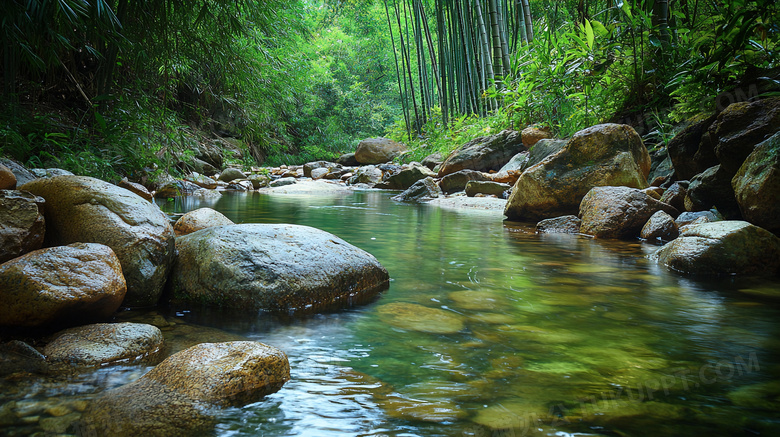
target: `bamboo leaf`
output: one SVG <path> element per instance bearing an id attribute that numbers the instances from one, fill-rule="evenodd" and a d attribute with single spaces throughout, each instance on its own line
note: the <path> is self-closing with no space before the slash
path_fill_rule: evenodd
<path id="1" fill-rule="evenodd" d="M 585 19 L 585 32 L 587 40 L 587 45 L 590 50 L 592 51 L 595 38 L 594 32 L 590 20 Z"/>

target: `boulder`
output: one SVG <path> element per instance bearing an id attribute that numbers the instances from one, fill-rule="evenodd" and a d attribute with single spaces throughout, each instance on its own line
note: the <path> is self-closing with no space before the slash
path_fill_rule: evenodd
<path id="1" fill-rule="evenodd" d="M 312 178 L 312 171 L 315 169 L 325 169 L 326 172 L 332 168 L 337 168 L 341 166 L 339 164 L 327 161 L 318 161 L 314 162 L 310 162 L 303 165 L 303 173 L 304 177 L 308 177 Z"/>
<path id="2" fill-rule="evenodd" d="M 575 214 L 542 220 L 536 224 L 536 233 L 561 233 L 576 234 L 580 232 L 581 221 Z"/>
<path id="3" fill-rule="evenodd" d="M 548 139 L 552 138 L 552 135 L 548 128 L 533 126 L 529 126 L 522 130 L 521 135 L 523 144 L 526 148 L 530 148 L 537 144 L 540 140 L 544 139 Z"/>
<path id="4" fill-rule="evenodd" d="M 650 157 L 639 136 L 630 126 L 615 124 L 602 124 L 577 132 L 561 150 L 551 155 L 524 171 L 516 183 L 510 196 L 504 214 L 510 220 L 537 220 L 558 216 L 575 214 L 583 198 L 593 187 L 606 186 L 623 186 L 642 189 L 648 186 L 646 181 L 650 166 Z"/>
<path id="5" fill-rule="evenodd" d="M 268 185 L 271 188 L 281 187 L 296 184 L 297 180 L 293 177 L 283 177 L 278 179 L 270 181 Z"/>
<path id="6" fill-rule="evenodd" d="M 248 176 L 248 180 L 252 183 L 253 189 L 257 190 L 257 189 L 269 186 L 271 179 L 268 175 L 262 174 L 253 174 Z"/>
<path id="7" fill-rule="evenodd" d="M 5 343 L 0 344 L 0 377 L 15 373 L 36 373 L 43 374 L 48 372 L 48 364 L 46 361 L 46 357 L 33 347 L 23 341 L 17 340 L 12 340 Z M 0 417 L 0 426 L 6 425 Z"/>
<path id="8" fill-rule="evenodd" d="M 429 169 L 421 165 L 404 165 L 399 171 L 387 178 L 386 183 L 388 189 L 403 190 L 407 189 L 410 187 L 416 182 L 427 177 L 435 177 L 435 174 Z"/>
<path id="9" fill-rule="evenodd" d="M 722 220 L 722 217 L 718 217 L 715 212 L 711 211 L 698 211 L 696 212 L 683 212 L 676 217 L 675 222 L 679 228 L 690 224 L 697 220 L 704 218 L 707 222 L 713 222 Z"/>
<path id="10" fill-rule="evenodd" d="M 191 169 L 193 171 L 210 177 L 216 175 L 218 171 L 217 167 L 203 160 L 196 158 L 191 158 L 191 160 L 182 167 Z"/>
<path id="11" fill-rule="evenodd" d="M 412 186 L 403 192 L 391 198 L 393 200 L 403 202 L 425 202 L 438 197 L 442 196 L 442 191 L 433 178 L 428 177 L 414 183 Z"/>
<path id="12" fill-rule="evenodd" d="M 749 102 L 733 103 L 721 112 L 709 130 L 714 133 L 714 151 L 723 170 L 731 177 L 735 174 L 756 146 L 780 131 L 780 97 L 773 97 Z"/>
<path id="13" fill-rule="evenodd" d="M 694 176 L 689 185 L 684 202 L 685 210 L 690 211 L 703 211 L 708 210 L 714 207 L 728 219 L 738 218 L 741 217 L 734 190 L 731 184 L 732 175 L 730 175 L 719 165 L 710 168 L 700 174 Z"/>
<path id="14" fill-rule="evenodd" d="M 183 236 L 206 228 L 225 225 L 231 225 L 235 223 L 221 213 L 210 208 L 201 208 L 189 212 L 180 217 L 173 226 L 176 236 Z"/>
<path id="15" fill-rule="evenodd" d="M 651 216 L 647 222 L 642 228 L 640 234 L 640 238 L 647 240 L 658 240 L 666 242 L 670 241 L 678 237 L 679 233 L 678 227 L 673 217 L 666 212 L 659 210 Z"/>
<path id="16" fill-rule="evenodd" d="M 0 264 L 43 246 L 45 231 L 44 208 L 45 202 L 43 198 L 33 195 L 28 192 L 9 190 L 0 190 Z"/>
<path id="17" fill-rule="evenodd" d="M 23 188 L 46 199 L 45 215 L 47 226 L 45 242 L 49 245 L 61 245 L 77 242 L 89 242 L 105 244 L 113 249 L 122 266 L 122 271 L 127 282 L 127 294 L 123 305 L 128 306 L 148 306 L 157 304 L 174 258 L 174 233 L 168 218 L 157 206 L 126 190 L 94 178 L 79 176 L 59 176 L 53 178 L 36 180 L 24 185 Z"/>
<path id="18" fill-rule="evenodd" d="M 264 310 L 284 312 L 313 311 L 350 304 L 354 300 L 371 297 L 385 285 L 389 279 L 387 271 L 372 255 L 327 232 L 306 226 L 271 224 L 243 224 L 204 229 L 176 239 L 179 257 L 172 275 L 173 296 L 175 301 L 195 303 L 253 311 Z"/>
<path id="19" fill-rule="evenodd" d="M 647 182 L 652 186 L 659 187 L 668 181 L 673 180 L 675 170 L 672 162 L 669 156 L 667 148 L 662 148 L 655 151 L 651 154 L 651 169 L 647 179 Z"/>
<path id="20" fill-rule="evenodd" d="M 193 172 L 184 178 L 185 181 L 192 183 L 199 186 L 200 188 L 213 189 L 217 189 L 217 181 L 209 177 L 199 173 Z"/>
<path id="21" fill-rule="evenodd" d="M 666 147 L 675 172 L 676 179 L 687 180 L 709 168 L 718 164 L 712 145 L 709 139 L 703 142 L 703 137 L 712 123 L 716 120 L 716 115 L 690 121 L 687 126 L 670 140 Z"/>
<path id="22" fill-rule="evenodd" d="M 227 168 L 223 170 L 218 179 L 221 181 L 228 182 L 239 179 L 246 179 L 246 175 L 240 169 L 236 168 Z"/>
<path id="23" fill-rule="evenodd" d="M 655 252 L 653 258 L 663 265 L 677 272 L 688 274 L 714 275 L 753 274 L 777 274 L 780 270 L 780 239 L 768 231 L 744 221 L 720 221 L 695 225 L 690 225 L 681 230 L 680 236 Z"/>
<path id="24" fill-rule="evenodd" d="M 155 198 L 172 198 L 190 195 L 202 188 L 202 187 L 194 183 L 184 180 L 178 180 L 178 179 L 166 183 L 159 187 L 155 193 Z"/>
<path id="25" fill-rule="evenodd" d="M 16 188 L 17 181 L 16 177 L 10 169 L 1 163 L 0 164 L 0 190 L 12 190 Z"/>
<path id="26" fill-rule="evenodd" d="M 73 175 L 73 173 L 67 170 L 56 168 L 42 169 L 44 168 L 34 168 L 29 170 L 39 178 L 47 178 L 56 176 L 67 175 Z"/>
<path id="27" fill-rule="evenodd" d="M 652 215 L 659 211 L 664 211 L 676 217 L 679 213 L 676 209 L 653 198 L 638 189 L 626 187 L 595 187 L 584 197 L 580 206 L 580 216 L 582 220 L 580 232 L 598 238 L 634 238 L 639 236 L 640 232 Z"/>
<path id="28" fill-rule="evenodd" d="M 141 436 L 158 437 L 214 434 L 216 407 L 245 405 L 277 391 L 290 379 L 290 369 L 288 359 L 282 351 L 258 342 L 237 341 L 221 343 L 202 343 L 172 355 L 138 380 L 117 388 L 100 393 L 87 407 L 79 427 L 83 434 L 98 437 L 132 437 Z"/>
<path id="29" fill-rule="evenodd" d="M 155 364 L 161 357 L 163 342 L 163 333 L 156 327 L 148 324 L 136 323 L 100 323 L 71 328 L 54 334 L 53 339 L 45 347 L 43 351 L 49 363 L 56 366 L 94 367 L 120 363 L 124 364 L 137 363 Z"/>
<path id="30" fill-rule="evenodd" d="M 442 178 L 439 184 L 441 191 L 446 194 L 450 194 L 455 192 L 464 191 L 466 186 L 469 181 L 484 181 L 489 179 L 483 172 L 472 170 L 460 170 L 460 171 L 446 175 Z"/>
<path id="31" fill-rule="evenodd" d="M 123 178 L 117 185 L 121 188 L 128 190 L 148 201 L 153 201 L 153 195 L 142 185 L 137 183 L 131 182 L 126 178 Z"/>
<path id="32" fill-rule="evenodd" d="M 355 157 L 355 153 L 348 153 L 342 155 L 337 159 L 336 163 L 345 166 L 352 167 L 359 166 L 360 164 Z"/>
<path id="33" fill-rule="evenodd" d="M 451 153 L 440 167 L 438 174 L 441 177 L 466 169 L 487 172 L 491 170 L 497 171 L 507 163 L 512 157 L 526 149 L 521 140 L 520 132 L 509 130 L 504 130 L 497 134 L 489 136 L 476 138 L 466 143 Z"/>
<path id="34" fill-rule="evenodd" d="M 468 182 L 465 188 L 466 196 L 473 197 L 478 194 L 489 195 L 494 195 L 498 197 L 503 197 L 505 192 L 511 189 L 511 186 L 508 184 L 490 181 L 475 181 L 473 180 Z"/>
<path id="35" fill-rule="evenodd" d="M 435 152 L 425 157 L 422 161 L 422 165 L 423 165 L 433 171 L 436 171 L 436 167 L 441 165 L 444 161 L 444 158 L 441 152 Z"/>
<path id="36" fill-rule="evenodd" d="M 661 197 L 660 201 L 670 205 L 680 211 L 685 211 L 685 206 L 684 201 L 687 194 L 687 190 L 689 186 L 689 181 L 676 181 L 665 191 Z"/>
<path id="37" fill-rule="evenodd" d="M 380 182 L 382 179 L 383 174 L 382 171 L 373 165 L 359 167 L 356 171 L 355 169 L 354 175 L 347 181 L 352 185 L 357 184 L 363 184 L 374 185 Z"/>
<path id="38" fill-rule="evenodd" d="M 776 234 L 780 233 L 780 131 L 769 139 L 759 144 L 747 158 L 734 177 L 731 182 L 740 211 L 744 219 Z"/>
<path id="39" fill-rule="evenodd" d="M 311 175 L 310 177 L 315 180 L 324 178 L 325 176 L 329 174 L 330 170 L 327 168 L 317 168 L 312 170 Z"/>
<path id="40" fill-rule="evenodd" d="M 29 170 L 23 166 L 12 160 L 0 157 L 0 163 L 12 172 L 16 180 L 16 186 L 18 187 L 30 181 L 37 179 L 37 176 Z"/>
<path id="41" fill-rule="evenodd" d="M 0 265 L 0 326 L 39 327 L 108 318 L 117 310 L 125 297 L 126 285 L 118 258 L 108 246 L 92 243 L 75 243 L 70 245 L 41 249 L 29 253 Z"/>
<path id="42" fill-rule="evenodd" d="M 562 150 L 567 145 L 567 140 L 555 139 L 543 139 L 536 143 L 536 145 L 529 150 L 527 159 L 521 165 L 520 170 L 523 171 L 541 162 L 548 157 L 553 155 Z"/>
<path id="43" fill-rule="evenodd" d="M 405 145 L 383 137 L 371 138 L 360 141 L 356 149 L 355 158 L 360 165 L 368 165 L 379 164 L 391 161 L 397 156 L 407 150 Z"/>
<path id="44" fill-rule="evenodd" d="M 529 151 L 523 151 L 515 155 L 503 166 L 498 171 L 498 173 L 502 173 L 512 171 L 517 171 L 521 170 L 529 158 Z"/>

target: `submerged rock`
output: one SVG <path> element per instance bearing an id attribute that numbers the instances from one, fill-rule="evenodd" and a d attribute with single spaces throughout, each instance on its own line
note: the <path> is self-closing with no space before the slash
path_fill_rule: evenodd
<path id="1" fill-rule="evenodd" d="M 77 321 L 106 319 L 116 311 L 125 297 L 126 285 L 118 259 L 110 248 L 104 245 L 91 243 L 75 243 L 70 245 L 37 250 L 0 265 L 0 326 L 29 327 L 49 326 L 62 323 L 73 323 Z"/>
<path id="2" fill-rule="evenodd" d="M 174 230 L 177 236 L 186 235 L 199 230 L 211 227 L 236 224 L 219 212 L 210 208 L 201 208 L 188 212 L 178 219 L 174 225 Z"/>
<path id="3" fill-rule="evenodd" d="M 19 372 L 38 373 L 46 373 L 48 370 L 48 364 L 46 361 L 46 357 L 37 350 L 25 342 L 17 340 L 13 340 L 0 345 L 0 377 L 10 374 Z M 0 419 L 0 426 L 4 425 L 2 419 Z"/>
<path id="4" fill-rule="evenodd" d="M 650 167 L 650 157 L 638 134 L 630 126 L 614 124 L 602 124 L 577 132 L 562 149 L 525 170 L 516 183 L 507 204 L 505 215 L 510 220 L 537 220 L 564 215 L 575 214 L 583 198 L 592 187 L 607 186 L 623 186 L 642 189 L 648 186 L 646 180 Z"/>
<path id="5" fill-rule="evenodd" d="M 129 384 L 99 394 L 89 405 L 78 428 L 90 435 L 112 437 L 158 436 L 162 437 L 199 435 L 212 432 L 215 424 L 215 406 L 240 406 L 257 400 L 280 389 L 290 378 L 290 367 L 286 355 L 278 349 L 256 342 L 242 341 L 222 343 L 203 343 L 173 355 L 161 363 L 141 378 Z"/>
<path id="6" fill-rule="evenodd" d="M 374 295 L 389 279 L 388 273 L 372 255 L 327 232 L 306 226 L 271 224 L 243 224 L 204 229 L 176 239 L 179 257 L 172 275 L 173 296 L 176 301 L 202 304 L 253 311 L 262 310 L 287 312 L 294 311 L 315 311 L 348 303 Z"/>
<path id="7" fill-rule="evenodd" d="M 730 274 L 776 274 L 780 269 L 780 239 L 768 231 L 744 221 L 720 221 L 718 222 L 690 225 L 681 230 L 680 237 L 660 248 L 652 257 L 669 268 L 682 273 L 711 275 Z"/>
<path id="8" fill-rule="evenodd" d="M 463 329 L 464 325 L 462 316 L 450 311 L 439 309 L 431 308 L 416 304 L 399 302 L 378 306 L 377 311 L 382 321 L 400 329 L 439 334 L 450 334 L 455 333 Z"/>
<path id="9" fill-rule="evenodd" d="M 461 170 L 467 169 L 486 172 L 490 170 L 498 171 L 514 156 L 527 148 L 522 144 L 521 133 L 513 130 L 504 130 L 494 135 L 476 138 L 464 144 L 450 154 L 441 166 L 438 175 L 442 177 Z"/>
<path id="10" fill-rule="evenodd" d="M 664 211 L 673 216 L 680 214 L 676 209 L 653 198 L 638 189 L 626 187 L 595 187 L 584 197 L 580 206 L 580 216 L 582 220 L 580 232 L 598 238 L 634 238 L 639 236 L 640 232 L 652 215 L 659 211 Z"/>
<path id="11" fill-rule="evenodd" d="M 54 335 L 54 339 L 44 347 L 44 352 L 48 362 L 55 365 L 85 367 L 100 366 L 113 363 L 133 363 L 142 362 L 154 364 L 162 352 L 163 340 L 162 332 L 158 328 L 148 324 L 130 323 L 102 323 L 71 328 Z"/>
<path id="12" fill-rule="evenodd" d="M 0 263 L 2 263 L 42 247 L 44 240 L 45 229 L 44 208 L 45 202 L 43 198 L 31 194 L 27 192 L 10 190 L 0 190 Z"/>
<path id="13" fill-rule="evenodd" d="M 89 242 L 105 244 L 111 248 L 119 259 L 122 267 L 122 272 L 127 282 L 127 293 L 124 306 L 148 306 L 157 304 L 174 257 L 174 233 L 168 218 L 157 206 L 126 190 L 94 178 L 79 176 L 58 176 L 47 179 L 39 179 L 24 185 L 23 188 L 46 199 L 45 217 L 47 222 L 46 242 L 51 245 L 62 245 L 77 242 Z"/>

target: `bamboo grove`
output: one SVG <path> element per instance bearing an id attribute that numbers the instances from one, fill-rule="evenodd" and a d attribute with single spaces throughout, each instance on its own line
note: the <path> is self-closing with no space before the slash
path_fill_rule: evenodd
<path id="1" fill-rule="evenodd" d="M 433 2 L 418 0 L 384 1 L 388 28 L 391 33 L 397 73 L 399 93 L 403 96 L 403 110 L 407 128 L 413 127 L 417 134 L 421 134 L 421 128 L 433 115 L 431 109 L 438 106 L 445 126 L 451 116 L 461 114 L 487 114 L 499 105 L 494 98 L 486 98 L 486 91 L 492 87 L 500 89 L 512 70 L 512 54 L 518 46 L 533 41 L 533 24 L 528 0 L 437 0 Z M 435 23 L 435 34 L 431 30 L 431 23 Z"/>

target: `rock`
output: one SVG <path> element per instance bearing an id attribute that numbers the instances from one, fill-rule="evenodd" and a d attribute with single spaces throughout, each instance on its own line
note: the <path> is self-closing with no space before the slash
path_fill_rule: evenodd
<path id="1" fill-rule="evenodd" d="M 647 181 L 651 186 L 659 187 L 668 181 L 673 180 L 675 170 L 672 162 L 669 156 L 667 148 L 662 148 L 655 151 L 651 154 L 651 168 L 648 176 Z"/>
<path id="2" fill-rule="evenodd" d="M 355 157 L 355 153 L 348 153 L 342 155 L 337 159 L 336 163 L 345 166 L 352 167 L 359 166 L 360 164 Z"/>
<path id="3" fill-rule="evenodd" d="M 634 238 L 639 236 L 640 232 L 652 215 L 659 211 L 664 211 L 673 216 L 680 214 L 673 207 L 666 205 L 635 188 L 623 187 L 595 187 L 584 197 L 580 206 L 580 216 L 582 220 L 580 232 L 598 238 Z"/>
<path id="4" fill-rule="evenodd" d="M 229 190 L 245 191 L 249 191 L 254 189 L 253 183 L 247 180 L 234 180 L 227 185 L 226 189 Z"/>
<path id="5" fill-rule="evenodd" d="M 680 180 L 687 180 L 709 168 L 718 164 L 713 147 L 709 139 L 703 142 L 702 140 L 708 129 L 717 118 L 714 114 L 706 118 L 691 121 L 688 126 L 672 138 L 667 145 L 667 150 L 674 169 L 676 178 Z"/>
<path id="6" fill-rule="evenodd" d="M 496 173 L 484 175 L 491 181 L 499 183 L 508 184 L 511 192 L 511 189 L 519 178 L 522 172 L 518 170 L 510 170 L 508 171 L 500 171 Z"/>
<path id="7" fill-rule="evenodd" d="M 640 238 L 647 240 L 658 240 L 666 242 L 670 241 L 678 237 L 679 233 L 678 227 L 673 217 L 666 212 L 659 210 L 651 216 L 640 232 Z"/>
<path id="8" fill-rule="evenodd" d="M 382 171 L 373 165 L 369 165 L 360 167 L 355 171 L 353 176 L 348 180 L 349 184 L 353 185 L 358 183 L 365 184 L 374 185 L 378 183 L 382 180 L 383 175 Z"/>
<path id="9" fill-rule="evenodd" d="M 16 188 L 17 181 L 16 177 L 10 169 L 1 163 L 0 164 L 0 190 L 12 190 Z"/>
<path id="10" fill-rule="evenodd" d="M 533 147 L 528 152 L 528 156 L 519 170 L 523 171 L 541 162 L 548 157 L 553 155 L 562 150 L 567 145 L 567 140 L 545 139 L 541 140 Z"/>
<path id="11" fill-rule="evenodd" d="M 116 185 L 118 186 L 132 192 L 146 200 L 152 202 L 153 198 L 152 194 L 142 185 L 137 183 L 131 182 L 126 178 L 124 178 Z"/>
<path id="12" fill-rule="evenodd" d="M 639 136 L 630 126 L 614 124 L 602 124 L 577 132 L 562 149 L 525 170 L 516 183 L 507 204 L 505 215 L 509 220 L 537 220 L 576 213 L 584 196 L 592 187 L 607 186 L 623 186 L 642 189 L 648 186 L 646 181 L 650 166 L 650 157 Z M 540 145 L 542 140 L 530 152 Z"/>
<path id="13" fill-rule="evenodd" d="M 239 179 L 246 179 L 246 175 L 239 169 L 235 168 L 226 168 L 220 175 L 218 179 L 221 181 L 228 182 Z"/>
<path id="14" fill-rule="evenodd" d="M 16 186 L 18 187 L 31 181 L 37 179 L 37 176 L 23 166 L 9 159 L 4 158 L 0 157 L 0 163 L 8 169 L 13 173 L 16 180 Z"/>
<path id="15" fill-rule="evenodd" d="M 56 333 L 53 340 L 46 345 L 43 351 L 49 363 L 59 366 L 94 367 L 117 363 L 140 363 L 155 364 L 162 352 L 163 342 L 162 332 L 156 327 L 151 325 L 138 323 L 101 323 L 72 328 Z"/>
<path id="16" fill-rule="evenodd" d="M 219 212 L 210 208 L 201 208 L 191 211 L 185 214 L 177 220 L 173 227 L 175 232 L 176 236 L 181 236 L 189 234 L 199 230 L 211 227 L 236 224 Z"/>
<path id="17" fill-rule="evenodd" d="M 425 157 L 422 161 L 422 165 L 423 165 L 433 171 L 435 171 L 436 167 L 441 165 L 444 161 L 444 157 L 442 156 L 441 152 L 435 152 Z"/>
<path id="18" fill-rule="evenodd" d="M 127 282 L 127 294 L 123 305 L 128 306 L 147 306 L 157 304 L 174 258 L 174 232 L 166 215 L 155 205 L 128 191 L 97 179 L 80 176 L 60 176 L 52 178 L 36 180 L 24 185 L 23 188 L 46 199 L 45 215 L 47 226 L 45 242 L 49 245 L 63 245 L 79 241 L 105 244 L 113 249 L 122 266 L 122 271 Z"/>
<path id="19" fill-rule="evenodd" d="M 209 177 L 199 173 L 194 172 L 184 178 L 185 181 L 192 183 L 199 186 L 200 188 L 211 189 L 217 189 L 217 181 Z"/>
<path id="20" fill-rule="evenodd" d="M 684 211 L 685 207 L 684 200 L 687 194 L 687 190 L 689 185 L 689 181 L 676 181 L 662 194 L 660 201 L 669 205 L 675 208 L 679 211 Z"/>
<path id="21" fill-rule="evenodd" d="M 331 171 L 327 168 L 319 168 L 312 170 L 311 175 L 310 177 L 315 180 L 324 178 Z"/>
<path id="22" fill-rule="evenodd" d="M 18 327 L 37 327 L 88 320 L 96 320 L 108 318 L 117 310 L 125 296 L 126 285 L 118 259 L 108 246 L 92 243 L 75 243 L 70 245 L 41 249 L 29 253 L 0 265 L 0 319 L 0 325 Z"/>
<path id="23" fill-rule="evenodd" d="M 466 169 L 486 172 L 490 170 L 498 170 L 506 164 L 516 154 L 526 149 L 521 140 L 521 133 L 511 130 L 505 130 L 495 135 L 476 138 L 466 143 L 451 153 L 441 166 L 438 175 L 442 177 Z"/>
<path id="24" fill-rule="evenodd" d="M 780 131 L 769 139 L 756 146 L 739 169 L 731 182 L 741 214 L 748 221 L 766 229 L 776 234 L 780 233 L 780 170 Z"/>
<path id="25" fill-rule="evenodd" d="M 552 135 L 548 128 L 543 127 L 529 126 L 522 130 L 521 135 L 523 144 L 526 148 L 530 148 L 537 144 L 540 140 L 545 139 L 551 139 Z"/>
<path id="26" fill-rule="evenodd" d="M 449 194 L 460 191 L 464 191 L 466 186 L 469 181 L 484 181 L 488 179 L 483 172 L 472 170 L 460 170 L 460 171 L 449 174 L 441 179 L 439 185 L 444 193 Z"/>
<path id="27" fill-rule="evenodd" d="M 305 179 L 293 184 L 263 189 L 262 192 L 268 194 L 296 194 L 319 195 L 343 195 L 352 191 L 343 184 L 331 182 L 324 180 L 311 180 Z"/>
<path id="28" fill-rule="evenodd" d="M 189 195 L 192 197 L 203 199 L 214 199 L 219 198 L 223 195 L 219 191 L 202 188 Z"/>
<path id="29" fill-rule="evenodd" d="M 201 186 L 185 180 L 173 180 L 162 185 L 155 193 L 155 197 L 160 198 L 172 198 L 190 195 L 202 188 Z"/>
<path id="30" fill-rule="evenodd" d="M 403 192 L 397 195 L 392 197 L 392 200 L 403 202 L 424 202 L 442 196 L 442 191 L 432 177 L 428 177 L 414 183 L 412 186 Z"/>
<path id="31" fill-rule="evenodd" d="M 466 196 L 473 197 L 477 194 L 494 195 L 500 197 L 502 197 L 505 192 L 511 189 L 511 186 L 507 184 L 490 181 L 476 181 L 472 180 L 467 183 L 465 188 Z"/>
<path id="32" fill-rule="evenodd" d="M 45 202 L 43 198 L 33 195 L 28 192 L 9 190 L 0 190 L 0 263 L 2 263 L 42 247 L 45 233 L 44 206 Z"/>
<path id="33" fill-rule="evenodd" d="M 733 103 L 720 113 L 708 131 L 714 132 L 715 145 L 714 150 L 722 168 L 729 176 L 733 176 L 758 144 L 780 131 L 780 97 L 772 97 L 751 102 Z"/>
<path id="34" fill-rule="evenodd" d="M 330 168 L 322 177 L 322 179 L 333 180 L 341 180 L 345 174 L 349 174 L 350 170 L 343 168 Z"/>
<path id="35" fill-rule="evenodd" d="M 681 230 L 680 236 L 656 251 L 653 257 L 661 264 L 680 273 L 708 275 L 757 274 L 777 274 L 780 270 L 780 239 L 768 231 L 744 221 L 718 221 L 718 222 L 690 225 Z"/>
<path id="36" fill-rule="evenodd" d="M 295 178 L 293 177 L 285 177 L 278 179 L 274 180 L 269 183 L 269 187 L 273 188 L 296 184 L 297 182 Z"/>
<path id="37" fill-rule="evenodd" d="M 44 355 L 28 344 L 22 341 L 17 340 L 13 340 L 0 345 L 0 376 L 3 376 L 19 372 L 40 373 L 46 373 L 48 370 L 48 364 Z M 0 427 L 2 424 L 2 420 L 0 420 Z"/>
<path id="38" fill-rule="evenodd" d="M 453 334 L 462 330 L 464 325 L 462 316 L 454 312 L 441 309 L 431 308 L 416 304 L 401 302 L 396 302 L 379 306 L 377 309 L 380 319 L 384 322 L 400 329 L 439 334 Z"/>
<path id="39" fill-rule="evenodd" d="M 442 197 L 436 198 L 427 203 L 427 205 L 465 213 L 485 213 L 498 218 L 506 205 L 506 200 L 493 197 L 478 197 L 454 196 L 452 197 Z"/>
<path id="40" fill-rule="evenodd" d="M 513 156 L 504 166 L 499 169 L 498 173 L 521 170 L 529 158 L 529 151 L 523 151 Z"/>
<path id="41" fill-rule="evenodd" d="M 576 234 L 580 232 L 581 221 L 575 214 L 542 220 L 536 224 L 536 233 L 561 233 Z"/>
<path id="42" fill-rule="evenodd" d="M 653 198 L 657 200 L 660 200 L 664 192 L 665 191 L 661 188 L 652 186 L 641 190 L 644 193 Z"/>
<path id="43" fill-rule="evenodd" d="M 696 220 L 701 218 L 705 218 L 709 222 L 713 222 L 722 220 L 722 218 L 717 216 L 713 211 L 698 211 L 696 212 L 683 212 L 676 217 L 675 222 L 679 228 L 690 224 Z"/>
<path id="44" fill-rule="evenodd" d="M 684 202 L 685 210 L 690 211 L 704 211 L 714 207 L 728 219 L 738 218 L 741 217 L 734 190 L 731 184 L 731 176 L 719 165 L 708 169 L 702 173 L 695 176 L 690 182 Z"/>
<path id="45" fill-rule="evenodd" d="M 268 224 L 243 224 L 204 229 L 176 239 L 179 258 L 172 275 L 174 301 L 197 303 L 251 311 L 262 310 L 285 312 L 300 311 L 307 312 L 349 304 L 353 301 L 373 296 L 389 279 L 387 272 L 372 255 L 327 232 L 304 226 Z"/>
<path id="46" fill-rule="evenodd" d="M 252 183 L 253 189 L 258 190 L 256 189 L 266 187 L 270 184 L 271 178 L 264 174 L 253 174 L 248 176 L 248 180 Z"/>
<path id="47" fill-rule="evenodd" d="M 73 173 L 69 171 L 63 169 L 55 168 L 44 169 L 40 168 L 34 168 L 29 170 L 39 178 L 47 178 L 56 176 L 67 175 L 73 175 Z"/>
<path id="48" fill-rule="evenodd" d="M 189 162 L 184 165 L 185 168 L 189 168 L 193 171 L 210 177 L 216 175 L 218 172 L 217 167 L 203 160 L 196 158 L 192 158 Z"/>
<path id="49" fill-rule="evenodd" d="M 398 172 L 387 178 L 386 182 L 389 189 L 401 190 L 405 190 L 412 186 L 415 182 L 428 177 L 435 177 L 435 174 L 429 169 L 421 165 L 404 165 Z"/>
<path id="50" fill-rule="evenodd" d="M 172 355 L 138 380 L 128 384 L 99 394 L 89 405 L 78 427 L 84 435 L 113 437 L 158 436 L 184 436 L 212 434 L 215 421 L 213 406 L 239 406 L 256 401 L 264 396 L 278 391 L 290 378 L 290 367 L 286 355 L 278 349 L 256 342 L 239 341 L 222 343 L 203 343 Z"/>
<path id="51" fill-rule="evenodd" d="M 326 172 L 332 168 L 337 168 L 341 165 L 331 162 L 327 161 L 317 161 L 315 162 L 310 162 L 303 165 L 303 176 L 312 178 L 312 171 L 315 169 L 325 169 Z"/>
<path id="52" fill-rule="evenodd" d="M 355 152 L 355 158 L 359 164 L 366 165 L 380 164 L 391 161 L 397 156 L 407 150 L 405 145 L 383 137 L 371 138 L 360 141 Z"/>

